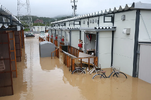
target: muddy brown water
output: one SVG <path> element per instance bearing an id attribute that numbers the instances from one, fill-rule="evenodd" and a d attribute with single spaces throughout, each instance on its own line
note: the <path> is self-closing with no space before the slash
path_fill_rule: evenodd
<path id="1" fill-rule="evenodd" d="M 95 73 L 91 75 L 88 74 L 90 73 L 82 74 L 71 74 L 71 73 L 67 67 L 62 63 L 62 56 L 60 56 L 59 60 L 58 58 L 52 59 L 50 57 L 42 58 L 39 57 L 39 45 L 38 36 L 34 37 L 36 38 L 26 38 L 25 41 L 25 47 L 23 50 L 22 62 L 18 62 L 17 64 L 18 70 L 18 78 L 14 78 L 13 81 L 14 91 L 14 95 L 10 96 L 8 96 L 0 97 L 0 100 L 151 100 L 151 84 L 148 83 L 141 80 L 137 78 L 133 78 L 130 76 L 128 76 L 128 79 L 122 78 L 110 77 L 112 78 L 105 78 L 107 79 L 97 77 L 93 80 L 92 77 Z M 107 75 L 111 74 L 111 69 L 103 69 L 105 70 Z"/>

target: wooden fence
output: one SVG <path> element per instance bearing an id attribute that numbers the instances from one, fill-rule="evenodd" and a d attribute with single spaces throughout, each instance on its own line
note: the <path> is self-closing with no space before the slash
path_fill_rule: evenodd
<path id="1" fill-rule="evenodd" d="M 79 57 L 79 52 L 83 52 L 83 51 L 78 49 L 71 46 L 68 46 L 68 52 L 63 51 L 63 56 L 64 60 L 63 61 L 64 63 L 68 68 L 71 67 L 71 71 L 75 70 L 75 65 L 78 61 L 80 67 L 82 67 L 82 63 L 87 64 L 88 64 L 89 69 L 90 69 L 90 65 L 96 66 L 95 65 L 97 66 L 98 62 L 98 57 L 94 56 L 90 57 Z M 94 59 L 94 64 L 90 63 L 90 59 Z M 88 59 L 88 62 L 83 62 L 83 59 Z M 62 49 L 62 46 L 59 47 Z"/>

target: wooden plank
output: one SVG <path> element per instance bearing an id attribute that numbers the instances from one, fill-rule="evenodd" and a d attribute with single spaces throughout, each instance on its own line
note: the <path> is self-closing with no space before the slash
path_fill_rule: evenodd
<path id="1" fill-rule="evenodd" d="M 64 57 L 64 65 L 66 60 L 66 55 L 67 54 L 63 53 Z"/>
<path id="2" fill-rule="evenodd" d="M 24 48 L 24 30 L 22 30 L 22 48 Z"/>
<path id="3" fill-rule="evenodd" d="M 71 47 L 70 46 L 71 50 L 71 54 L 73 55 L 73 48 Z"/>
<path id="4" fill-rule="evenodd" d="M 10 75 L 11 79 L 10 77 L 11 81 L 11 89 L 12 87 L 11 93 L 14 94 L 13 87 L 12 72 L 11 63 L 11 53 L 9 52 L 9 57 L 10 69 L 11 73 L 10 71 Z M 9 36 L 9 34 L 7 34 L 8 39 L 8 43 L 9 43 L 10 43 Z M 8 45 L 9 51 L 11 50 L 10 45 L 10 44 L 8 44 Z"/>
<path id="5" fill-rule="evenodd" d="M 74 71 L 75 69 L 75 65 L 74 67 L 75 61 L 75 59 L 71 59 L 72 64 L 72 68 L 71 71 Z"/>
<path id="6" fill-rule="evenodd" d="M 13 40 L 13 38 L 9 38 L 9 40 Z"/>
<path id="7" fill-rule="evenodd" d="M 82 69 L 82 59 L 80 59 L 80 65 Z"/>
<path id="8" fill-rule="evenodd" d="M 69 57 L 69 68 L 72 64 L 71 63 L 71 57 Z"/>
<path id="9" fill-rule="evenodd" d="M 94 60 L 94 65 L 98 66 L 98 57 L 95 57 Z"/>
<path id="10" fill-rule="evenodd" d="M 0 86 L 0 88 L 9 87 L 12 85 L 8 85 L 6 86 Z"/>
<path id="11" fill-rule="evenodd" d="M 1 71 L 0 73 L 11 73 L 13 71 Z"/>
<path id="12" fill-rule="evenodd" d="M 20 62 L 21 60 L 21 56 L 22 54 L 21 49 L 20 36 L 18 31 L 14 31 L 15 33 L 15 44 L 16 50 L 16 54 L 20 54 L 15 56 L 17 57 L 16 58 L 17 62 Z M 18 49 L 19 47 L 19 51 Z M 18 46 L 18 44 L 19 44 L 19 45 Z"/>
<path id="13" fill-rule="evenodd" d="M 67 54 L 66 59 L 67 63 L 67 67 L 69 67 L 69 56 Z"/>
<path id="14" fill-rule="evenodd" d="M 70 47 L 68 45 L 68 53 L 70 53 Z"/>
<path id="15" fill-rule="evenodd" d="M 21 58 L 22 56 L 22 46 L 21 35 L 21 31 L 19 31 L 19 36 L 20 46 Z"/>
<path id="16" fill-rule="evenodd" d="M 10 44 L 7 42 L 2 42 L 4 43 L 0 43 L 1 44 Z"/>

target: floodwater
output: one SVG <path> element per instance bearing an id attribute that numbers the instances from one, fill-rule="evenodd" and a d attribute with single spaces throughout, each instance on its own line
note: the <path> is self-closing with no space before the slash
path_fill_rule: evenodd
<path id="1" fill-rule="evenodd" d="M 25 41 L 25 47 L 23 50 L 22 62 L 18 62 L 17 64 L 18 70 L 18 77 L 13 79 L 14 93 L 14 95 L 10 96 L 8 96 L 0 97 L 0 100 L 151 100 L 151 84 L 145 82 L 137 78 L 133 78 L 129 76 L 128 75 L 128 79 L 124 78 L 119 78 L 115 77 L 107 78 L 106 79 L 97 77 L 93 80 L 92 77 L 95 73 L 91 75 L 88 74 L 90 73 L 82 74 L 71 74 L 71 73 L 67 67 L 62 63 L 62 59 L 63 57 L 61 55 L 60 59 L 56 58 L 51 59 L 50 57 L 42 58 L 39 57 L 39 45 L 38 38 L 37 36 L 34 38 L 26 38 Z M 104 69 L 107 73 L 108 76 L 111 72 L 111 69 Z"/>

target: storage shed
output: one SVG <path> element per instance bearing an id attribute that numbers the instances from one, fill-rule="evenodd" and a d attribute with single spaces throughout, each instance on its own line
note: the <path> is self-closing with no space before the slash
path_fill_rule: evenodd
<path id="1" fill-rule="evenodd" d="M 22 51 L 23 46 L 24 48 L 24 34 L 22 25 L 20 21 L 13 15 L 4 7 L 1 4 L 0 6 L 0 96 L 12 95 L 14 94 L 13 85 L 13 78 L 17 78 L 17 62 L 21 61 Z"/>
<path id="2" fill-rule="evenodd" d="M 52 43 L 47 41 L 43 41 L 45 42 L 41 42 L 40 41 L 39 46 L 40 57 L 51 57 L 51 53 L 51 52 L 55 51 L 56 46 Z M 53 57 L 55 55 L 53 54 L 52 54 Z"/>

